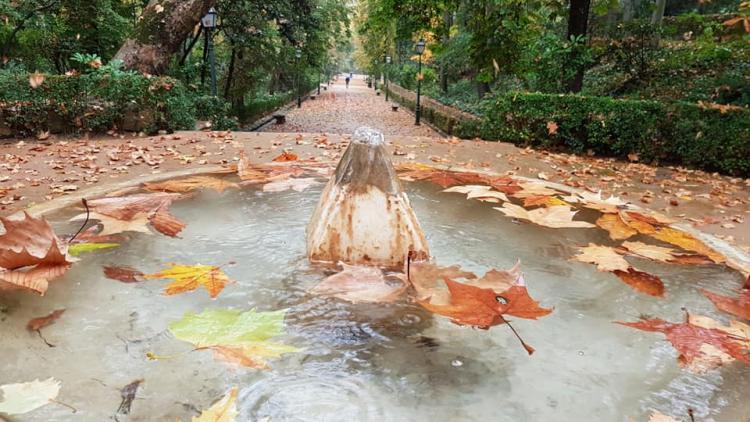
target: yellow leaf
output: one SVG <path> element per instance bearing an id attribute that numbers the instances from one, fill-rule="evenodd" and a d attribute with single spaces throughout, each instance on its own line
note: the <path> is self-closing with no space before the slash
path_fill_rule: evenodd
<path id="1" fill-rule="evenodd" d="M 237 184 L 225 180 L 210 176 L 194 176 L 187 178 L 154 183 L 145 183 L 144 186 L 148 191 L 156 191 L 180 193 L 190 192 L 197 189 L 206 188 L 213 189 L 220 193 L 229 188 L 238 188 Z"/>
<path id="2" fill-rule="evenodd" d="M 148 274 L 143 277 L 146 279 L 173 279 L 173 281 L 166 286 L 165 291 L 166 295 L 172 295 L 195 290 L 201 285 L 208 291 L 210 296 L 214 299 L 222 291 L 226 284 L 230 281 L 228 277 L 219 267 L 206 265 L 191 265 L 170 264 L 170 268 L 164 270 L 153 274 Z"/>
<path id="3" fill-rule="evenodd" d="M 200 416 L 192 418 L 192 422 L 234 422 L 239 413 L 236 408 L 236 402 L 238 390 L 235 386 L 223 397 L 208 409 L 202 412 Z"/>
<path id="4" fill-rule="evenodd" d="M 612 248 L 604 246 L 597 245 L 590 243 L 588 246 L 579 248 L 579 254 L 572 259 L 586 263 L 596 264 L 599 271 L 609 272 L 618 271 L 622 271 L 627 272 L 630 266 L 627 261 Z"/>
<path id="5" fill-rule="evenodd" d="M 627 239 L 637 234 L 639 232 L 626 224 L 623 220 L 619 213 L 605 213 L 596 221 L 596 225 L 608 231 L 610 236 L 614 240 L 618 240 Z"/>

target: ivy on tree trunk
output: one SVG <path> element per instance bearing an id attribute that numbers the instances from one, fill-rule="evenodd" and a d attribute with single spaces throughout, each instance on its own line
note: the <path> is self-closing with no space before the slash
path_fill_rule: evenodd
<path id="1" fill-rule="evenodd" d="M 200 20 L 216 2 L 216 0 L 151 0 L 138 21 L 132 38 L 126 40 L 114 58 L 122 60 L 125 68 L 149 74 L 160 74 L 165 70 L 173 54 L 180 51 L 181 44 L 193 30 Z"/>

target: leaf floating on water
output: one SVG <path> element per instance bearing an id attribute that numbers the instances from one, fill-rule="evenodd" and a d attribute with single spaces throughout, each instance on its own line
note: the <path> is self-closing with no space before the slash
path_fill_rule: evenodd
<path id="1" fill-rule="evenodd" d="M 234 422 L 239 413 L 236 408 L 236 402 L 238 390 L 235 386 L 228 393 L 215 403 L 208 409 L 202 412 L 200 416 L 194 417 L 192 418 L 192 422 Z"/>
<path id="2" fill-rule="evenodd" d="M 72 256 L 78 256 L 83 253 L 91 252 L 103 249 L 108 249 L 117 247 L 121 246 L 117 243 L 76 243 L 68 246 L 68 253 Z"/>
<path id="3" fill-rule="evenodd" d="M 537 196 L 528 196 L 523 199 L 523 206 L 526 208 L 536 207 L 540 206 L 544 207 L 559 206 L 570 206 L 570 204 L 562 200 L 555 196 L 550 196 L 541 195 Z"/>
<path id="4" fill-rule="evenodd" d="M 180 320 L 170 324 L 169 329 L 176 338 L 192 343 L 195 347 L 213 349 L 217 355 L 221 358 L 259 369 L 266 369 L 268 359 L 277 358 L 284 354 L 299 351 L 294 347 L 270 340 L 284 333 L 284 321 L 286 310 L 282 310 L 270 312 L 258 312 L 254 310 L 244 312 L 237 310 L 225 309 L 205 310 L 199 314 L 187 314 Z"/>
<path id="5" fill-rule="evenodd" d="M 613 273 L 617 276 L 624 282 L 636 290 L 642 293 L 657 297 L 664 297 L 665 288 L 663 283 L 660 278 L 654 275 L 643 272 L 631 267 L 626 271 L 614 271 Z"/>
<path id="6" fill-rule="evenodd" d="M 728 297 L 713 293 L 704 289 L 700 291 L 714 304 L 716 308 L 722 311 L 750 321 L 750 275 L 736 298 Z"/>
<path id="7" fill-rule="evenodd" d="M 650 245 L 640 242 L 629 242 L 625 241 L 622 245 L 627 251 L 644 258 L 667 263 L 673 261 L 675 257 L 673 249 L 654 245 Z"/>
<path id="8" fill-rule="evenodd" d="M 2 401 L 0 401 L 0 413 L 4 413 L 10 415 L 17 415 L 29 412 L 48 404 L 58 396 L 61 386 L 60 381 L 50 378 L 43 381 L 37 380 L 25 383 L 7 384 L 0 387 L 0 391 L 2 391 Z"/>
<path id="9" fill-rule="evenodd" d="M 603 198 L 601 190 L 596 194 L 586 191 L 581 191 L 562 198 L 569 203 L 580 203 L 583 207 L 600 211 L 600 212 L 609 214 L 618 213 L 620 209 L 628 207 L 628 202 L 614 196 L 610 196 L 609 198 Z"/>
<path id="10" fill-rule="evenodd" d="M 694 371 L 700 372 L 712 367 L 719 366 L 727 362 L 727 356 L 750 365 L 750 337 L 750 326 L 735 322 L 735 327 L 724 327 L 709 318 L 689 316 L 686 322 L 680 323 L 673 323 L 660 319 L 652 318 L 634 322 L 615 322 L 619 324 L 645 331 L 663 333 L 679 354 L 678 360 L 680 365 Z"/>
<path id="11" fill-rule="evenodd" d="M 184 193 L 191 192 L 198 189 L 212 189 L 222 194 L 226 189 L 239 187 L 236 183 L 230 182 L 226 180 L 211 176 L 193 176 L 187 178 L 151 183 L 144 183 L 144 189 L 155 192 L 163 192 Z"/>
<path id="12" fill-rule="evenodd" d="M 131 409 L 132 403 L 140 386 L 144 381 L 143 379 L 138 379 L 128 384 L 121 389 L 121 402 L 116 412 L 117 414 L 124 415 L 128 415 Z"/>
<path id="13" fill-rule="evenodd" d="M 536 209 L 529 211 L 517 205 L 510 203 L 504 203 L 502 208 L 496 207 L 494 208 L 509 217 L 526 220 L 541 226 L 553 228 L 585 228 L 596 227 L 592 224 L 584 221 L 573 221 L 573 218 L 577 212 L 572 210 L 567 206 L 554 206 Z"/>
<path id="14" fill-rule="evenodd" d="M 342 271 L 327 278 L 311 289 L 309 293 L 331 296 L 354 303 L 381 303 L 392 302 L 400 298 L 405 292 L 408 286 L 394 277 L 389 280 L 379 268 L 366 266 L 353 266 L 341 263 Z"/>
<path id="15" fill-rule="evenodd" d="M 282 154 L 274 158 L 272 161 L 277 162 L 281 162 L 296 161 L 300 158 L 295 154 L 287 151 L 284 151 Z"/>
<path id="16" fill-rule="evenodd" d="M 171 214 L 166 206 L 162 205 L 149 217 L 149 221 L 154 229 L 167 236 L 176 237 L 187 225 Z"/>
<path id="17" fill-rule="evenodd" d="M 485 329 L 503 323 L 501 305 L 496 298 L 497 294 L 491 289 L 487 289 L 456 282 L 447 278 L 444 281 L 450 294 L 448 304 L 437 304 L 429 300 L 421 300 L 417 302 L 426 309 L 432 312 L 449 317 L 456 325 L 470 325 Z"/>
<path id="18" fill-rule="evenodd" d="M 104 275 L 108 278 L 126 283 L 133 283 L 140 282 L 145 280 L 143 273 L 135 269 L 127 267 L 103 267 Z"/>
<path id="19" fill-rule="evenodd" d="M 265 192 L 282 192 L 290 189 L 299 192 L 301 192 L 313 186 L 318 184 L 317 180 L 313 178 L 289 178 L 271 182 L 264 185 L 262 190 Z"/>
<path id="20" fill-rule="evenodd" d="M 579 248 L 579 254 L 574 257 L 573 259 L 578 261 L 597 265 L 597 269 L 604 272 L 623 271 L 627 272 L 631 265 L 613 248 L 589 243 L 588 246 Z"/>
<path id="21" fill-rule="evenodd" d="M 153 274 L 147 274 L 143 276 L 146 279 L 173 279 L 173 281 L 166 286 L 165 292 L 168 296 L 195 290 L 201 285 L 208 291 L 211 298 L 216 298 L 230 280 L 220 267 L 205 265 L 192 265 L 170 264 L 169 268 Z"/>
<path id="22" fill-rule="evenodd" d="M 650 417 L 648 422 L 682 422 L 670 416 L 665 415 L 657 411 L 653 411 Z"/>
<path id="23" fill-rule="evenodd" d="M 108 197 L 87 201 L 91 212 L 90 218 L 99 220 L 104 229 L 97 235 L 102 236 L 131 231 L 150 233 L 146 225 L 150 224 L 158 231 L 169 236 L 176 236 L 186 225 L 169 213 L 169 208 L 173 201 L 185 197 L 180 193 L 157 192 L 155 193 L 130 195 L 122 197 Z M 73 218 L 73 220 L 86 218 L 86 213 Z"/>
<path id="24" fill-rule="evenodd" d="M 627 239 L 639 233 L 638 231 L 629 226 L 622 218 L 619 213 L 605 213 L 596 221 L 596 225 L 609 232 L 610 237 L 614 240 L 620 240 Z"/>
<path id="25" fill-rule="evenodd" d="M 37 331 L 41 329 L 54 323 L 58 319 L 60 318 L 65 311 L 65 309 L 58 309 L 45 316 L 31 319 L 27 324 L 27 329 L 30 331 Z"/>
<path id="26" fill-rule="evenodd" d="M 477 199 L 490 202 L 501 202 L 499 201 L 507 202 L 508 198 L 504 193 L 492 190 L 491 186 L 481 185 L 463 185 L 461 186 L 456 186 L 443 190 L 444 193 L 462 193 L 467 195 L 467 199 Z M 493 198 L 496 201 L 492 201 Z"/>

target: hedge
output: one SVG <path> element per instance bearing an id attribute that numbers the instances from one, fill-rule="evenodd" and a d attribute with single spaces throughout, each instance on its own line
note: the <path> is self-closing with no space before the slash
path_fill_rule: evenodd
<path id="1" fill-rule="evenodd" d="M 721 110 L 701 107 L 690 103 L 668 103 L 652 101 L 624 100 L 600 97 L 530 93 L 507 93 L 486 100 L 483 105 L 484 118 L 478 126 L 479 134 L 483 139 L 508 141 L 513 143 L 581 153 L 592 151 L 597 155 L 623 157 L 635 152 L 643 162 L 655 161 L 682 165 L 744 177 L 750 177 L 750 110 Z"/>
<path id="2" fill-rule="evenodd" d="M 180 82 L 170 78 L 158 78 L 129 73 L 111 74 L 101 74 L 94 73 L 73 76 L 47 75 L 41 85 L 36 88 L 30 86 L 28 74 L 0 74 L 0 134 L 15 136 L 26 136 L 45 131 L 61 133 L 99 132 L 114 129 L 129 131 L 143 131 L 151 133 L 161 130 L 192 129 L 194 125 L 194 110 L 192 100 Z"/>
<path id="3" fill-rule="evenodd" d="M 282 107 L 286 104 L 292 101 L 295 97 L 294 92 L 291 91 L 287 92 L 255 97 L 246 100 L 236 111 L 241 121 L 245 123 L 251 123 L 260 118 Z"/>

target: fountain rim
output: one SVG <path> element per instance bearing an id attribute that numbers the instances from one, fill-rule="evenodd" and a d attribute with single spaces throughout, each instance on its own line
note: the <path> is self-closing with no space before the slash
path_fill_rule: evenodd
<path id="1" fill-rule="evenodd" d="M 227 166 L 215 165 L 207 167 L 177 170 L 163 173 L 149 174 L 121 181 L 106 183 L 81 190 L 71 194 L 42 202 L 18 211 L 9 216 L 16 216 L 26 212 L 35 217 L 41 217 L 61 210 L 79 202 L 83 199 L 93 199 L 105 196 L 112 192 L 140 187 L 144 183 L 158 182 L 183 177 L 212 174 L 216 175 L 233 174 Z M 738 271 L 746 277 L 750 276 L 750 254 L 740 248 L 712 234 L 704 232 L 684 223 L 679 222 L 668 225 L 694 236 L 727 257 L 726 265 Z M 587 191 L 569 186 L 540 179 L 514 175 L 513 177 L 521 181 L 536 182 L 542 182 L 550 187 L 563 193 L 580 195 Z M 459 166 L 431 165 L 434 169 L 476 173 L 488 176 L 503 176 L 497 172 L 481 169 L 471 169 Z M 637 211 L 646 209 L 636 204 L 629 204 L 632 210 Z"/>

